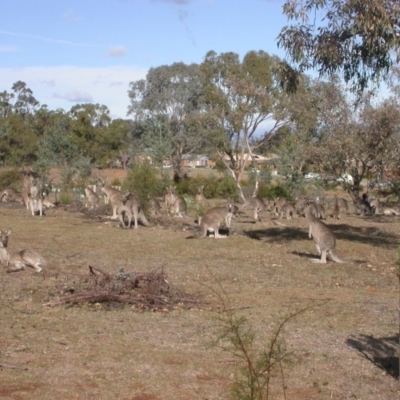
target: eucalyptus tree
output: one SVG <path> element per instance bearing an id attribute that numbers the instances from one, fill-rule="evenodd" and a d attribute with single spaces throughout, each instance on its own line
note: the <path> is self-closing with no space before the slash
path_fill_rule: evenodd
<path id="1" fill-rule="evenodd" d="M 153 145 L 159 147 L 161 142 L 156 140 L 161 137 L 162 141 L 165 145 L 167 139 L 170 143 L 170 147 L 162 144 L 163 152 L 170 153 L 174 174 L 174 180 L 179 181 L 183 179 L 182 160 L 183 154 L 193 152 L 200 145 L 202 138 L 194 127 L 202 110 L 203 88 L 203 77 L 198 64 L 187 65 L 183 63 L 175 63 L 170 66 L 166 65 L 150 69 L 145 79 L 130 83 L 128 115 L 133 116 L 136 120 L 144 122 L 152 121 L 147 127 L 146 139 L 149 144 L 153 141 Z"/>
<path id="2" fill-rule="evenodd" d="M 119 149 L 121 141 L 114 129 L 110 129 L 111 119 L 109 110 L 105 105 L 93 104 L 78 104 L 69 110 L 69 115 L 71 119 L 71 129 L 69 134 L 71 142 L 77 147 L 79 152 L 84 156 L 89 158 L 92 163 L 96 163 L 101 166 L 105 166 L 108 161 L 112 158 L 115 151 Z"/>
<path id="3" fill-rule="evenodd" d="M 355 200 L 359 198 L 359 193 L 361 181 L 383 171 L 392 165 L 397 165 L 397 159 L 400 148 L 400 110 L 398 101 L 394 97 L 388 98 L 380 102 L 374 101 L 370 94 L 356 100 L 350 96 L 338 78 L 334 76 L 328 81 L 310 80 L 305 90 L 300 90 L 292 96 L 287 108 L 290 115 L 290 122 L 287 127 L 288 131 L 283 137 L 285 139 L 278 143 L 275 150 L 286 162 L 290 162 L 295 170 L 300 170 L 310 165 L 316 171 L 333 178 L 337 178 L 346 173 L 352 174 L 354 181 L 353 185 L 342 181 L 343 186 Z M 357 108 L 354 107 L 354 100 L 357 104 Z"/>
<path id="4" fill-rule="evenodd" d="M 257 52 L 253 51 L 247 53 L 241 62 L 238 54 L 232 52 L 217 54 L 212 50 L 206 55 L 201 67 L 206 79 L 205 90 L 205 95 L 207 103 L 207 138 L 216 150 L 219 156 L 234 179 L 241 199 L 245 202 L 245 198 L 240 182 L 241 177 L 246 166 L 254 160 L 254 150 L 269 141 L 273 136 L 286 122 L 283 109 L 279 107 L 280 102 L 285 94 L 281 87 L 281 80 L 279 74 L 282 63 L 278 58 L 270 56 L 262 51 Z M 261 133 L 255 141 L 257 133 Z"/>
<path id="5" fill-rule="evenodd" d="M 361 91 L 367 87 L 369 82 L 378 80 L 389 72 L 392 65 L 400 60 L 400 5 L 398 0 L 286 0 L 283 6 L 283 13 L 294 23 L 283 28 L 278 37 L 278 45 L 287 51 L 287 55 L 297 69 L 303 72 L 310 69 L 315 69 L 319 72 L 321 77 L 335 73 L 340 74 L 346 82 L 351 82 L 353 89 Z"/>

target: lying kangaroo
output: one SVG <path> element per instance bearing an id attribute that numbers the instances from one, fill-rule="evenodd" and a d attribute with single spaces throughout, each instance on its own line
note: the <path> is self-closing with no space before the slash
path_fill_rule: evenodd
<path id="1" fill-rule="evenodd" d="M 24 202 L 22 196 L 12 188 L 5 188 L 0 194 L 0 198 L 1 202 L 7 203 L 10 202 L 22 203 Z"/>
<path id="2" fill-rule="evenodd" d="M 313 238 L 316 244 L 317 251 L 321 255 L 321 259 L 313 259 L 312 262 L 317 263 L 327 263 L 326 259 L 328 252 L 333 261 L 338 263 L 351 262 L 347 260 L 342 260 L 337 256 L 336 251 L 336 239 L 333 233 L 328 226 L 313 214 L 311 204 L 306 209 L 305 215 L 309 226 L 309 238 Z"/>
<path id="3" fill-rule="evenodd" d="M 396 216 L 400 215 L 399 212 L 400 211 L 396 208 L 386 208 L 383 210 L 383 214 L 386 215 Z"/>
<path id="4" fill-rule="evenodd" d="M 147 220 L 141 208 L 139 198 L 136 194 L 132 193 L 129 193 L 121 195 L 120 205 L 117 208 L 117 213 L 123 228 L 130 228 L 133 217 L 134 221 L 134 228 L 137 229 L 138 227 L 138 219 L 140 219 L 141 223 L 146 226 L 152 226 Z M 125 226 L 125 215 L 128 220 L 128 224 Z"/>
<path id="5" fill-rule="evenodd" d="M 7 267 L 13 264 L 14 268 L 9 268 L 6 272 L 14 272 L 22 270 L 26 267 L 30 267 L 34 268 L 37 272 L 41 272 L 43 267 L 46 265 L 46 261 L 39 254 L 32 250 L 26 249 L 21 250 L 17 253 L 13 253 L 7 248 L 8 244 L 8 238 L 11 233 L 11 229 L 8 229 L 4 231 L 0 231 L 0 263 Z"/>
<path id="6" fill-rule="evenodd" d="M 233 216 L 234 207 L 230 202 L 226 206 L 213 208 L 207 211 L 206 214 L 199 218 L 200 231 L 201 231 L 199 238 L 207 238 L 207 232 L 213 232 L 215 238 L 224 238 L 228 237 L 219 234 L 219 230 L 220 224 L 224 221 L 227 228 L 229 229 L 231 224 L 232 214 Z"/>

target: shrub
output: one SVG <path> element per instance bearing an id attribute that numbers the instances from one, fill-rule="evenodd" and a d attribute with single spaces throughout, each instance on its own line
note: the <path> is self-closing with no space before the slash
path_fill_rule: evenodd
<path id="1" fill-rule="evenodd" d="M 7 187 L 16 187 L 21 186 L 22 180 L 20 171 L 16 169 L 8 169 L 6 170 L 1 170 L 0 173 L 0 189 L 3 189 Z"/>
<path id="2" fill-rule="evenodd" d="M 71 203 L 73 199 L 73 197 L 70 192 L 66 191 L 61 191 L 59 194 L 59 200 L 60 204 L 67 205 Z"/>
<path id="3" fill-rule="evenodd" d="M 126 178 L 121 188 L 125 191 L 129 191 L 138 195 L 141 205 L 143 209 L 147 210 L 149 205 L 149 197 L 156 196 L 162 193 L 163 189 L 161 186 L 161 182 L 157 176 L 157 171 L 151 166 L 147 164 L 141 164 L 135 166 L 129 170 Z"/>

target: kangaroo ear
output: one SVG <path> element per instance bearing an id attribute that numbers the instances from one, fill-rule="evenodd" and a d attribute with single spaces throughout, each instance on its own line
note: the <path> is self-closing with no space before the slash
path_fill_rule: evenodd
<path id="1" fill-rule="evenodd" d="M 6 230 L 5 233 L 8 237 L 11 233 L 11 229 L 10 228 Z"/>

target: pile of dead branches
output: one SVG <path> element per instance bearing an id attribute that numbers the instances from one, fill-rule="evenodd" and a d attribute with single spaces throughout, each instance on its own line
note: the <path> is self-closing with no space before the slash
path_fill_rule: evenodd
<path id="1" fill-rule="evenodd" d="M 65 287 L 63 291 L 63 295 L 46 304 L 47 306 L 70 305 L 80 305 L 98 303 L 119 303 L 137 306 L 139 309 L 150 310 L 170 310 L 178 307 L 187 309 L 206 304 L 201 299 L 201 295 L 191 295 L 177 288 L 168 281 L 163 267 L 147 273 L 126 272 L 122 266 L 114 276 L 96 267 L 89 266 L 89 274 L 84 277 L 78 287 Z"/>

